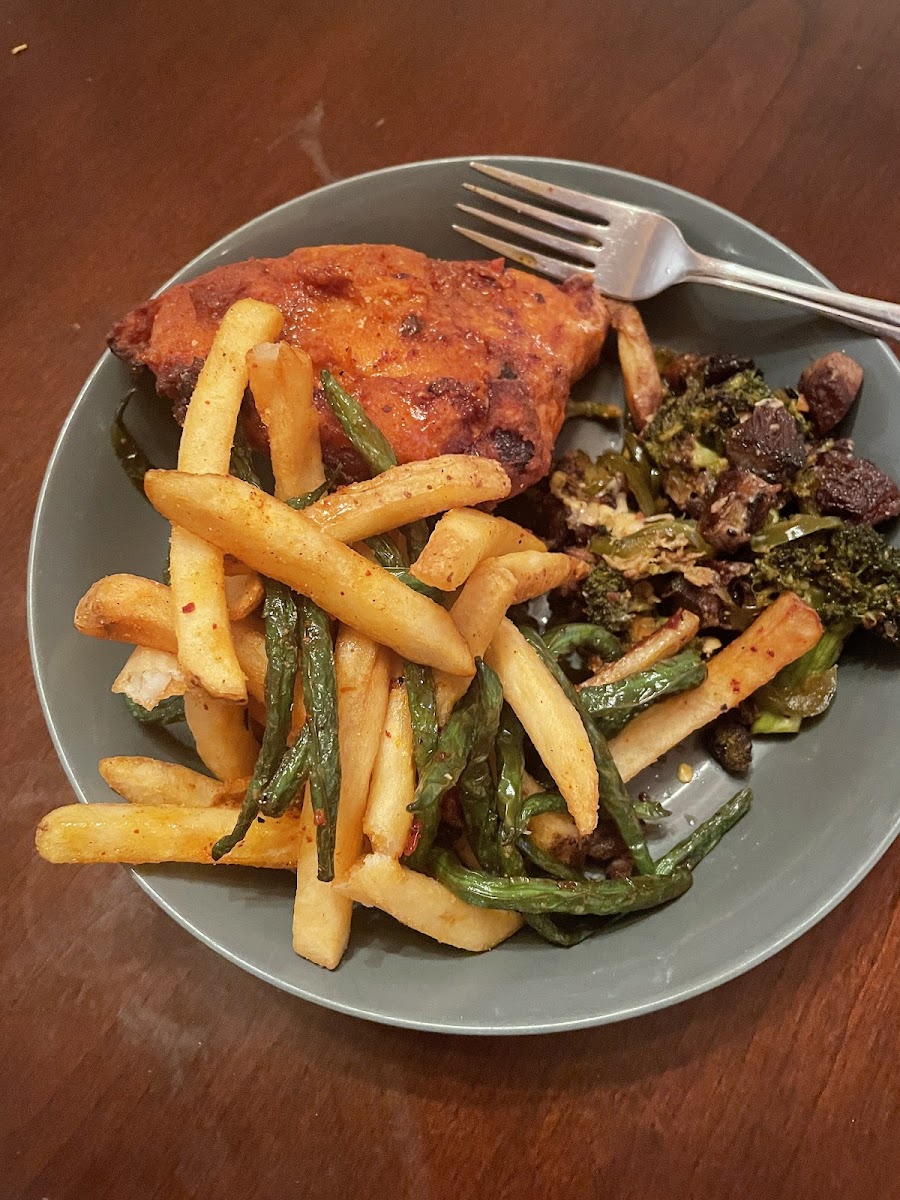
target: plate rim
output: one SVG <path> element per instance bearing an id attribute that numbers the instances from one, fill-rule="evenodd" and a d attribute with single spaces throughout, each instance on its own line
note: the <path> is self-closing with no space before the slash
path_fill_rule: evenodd
<path id="1" fill-rule="evenodd" d="M 657 1012 L 713 990 L 759 966 L 808 932 L 840 904 L 867 876 L 900 834 L 900 811 L 886 833 L 838 889 L 783 935 L 719 971 L 708 972 L 695 982 L 656 999 L 627 1006 L 606 1014 L 553 1020 L 542 1017 L 539 1023 L 456 1024 L 396 1016 L 315 992 L 281 978 L 225 946 L 196 925 L 161 894 L 139 867 L 125 867 L 143 891 L 176 923 L 212 951 L 261 980 L 303 1000 L 346 1015 L 397 1028 L 433 1033 L 482 1036 L 534 1036 L 593 1028 Z M 225 234 L 190 259 L 153 292 L 154 298 L 192 273 L 199 263 L 233 240 L 303 200 L 385 175 L 438 166 L 464 166 L 474 161 L 596 168 L 622 181 L 647 184 L 704 206 L 774 245 L 825 287 L 838 290 L 825 275 L 780 239 L 740 215 L 700 195 L 658 179 L 598 163 L 536 155 L 482 154 L 445 156 L 390 165 L 339 179 L 301 193 L 255 216 Z M 113 356 L 107 348 L 94 364 L 66 415 L 49 456 L 34 509 L 26 567 L 26 623 L 32 672 L 42 714 L 59 762 L 79 803 L 90 803 L 69 762 L 51 712 L 50 703 L 37 654 L 35 606 L 38 545 L 50 485 L 70 427 L 86 400 L 98 374 Z M 900 363 L 882 339 L 866 339 L 879 352 L 900 378 Z"/>

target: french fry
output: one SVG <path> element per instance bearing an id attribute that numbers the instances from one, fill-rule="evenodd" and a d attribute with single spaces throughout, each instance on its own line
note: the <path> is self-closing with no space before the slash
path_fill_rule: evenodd
<path id="1" fill-rule="evenodd" d="M 624 780 L 632 778 L 693 732 L 740 703 L 775 676 L 780 669 L 797 659 L 816 644 L 822 633 L 822 624 L 816 612 L 793 593 L 785 592 L 761 614 L 745 632 L 708 661 L 706 680 L 696 688 L 664 700 L 639 714 L 610 743 L 610 750 Z"/>
<path id="2" fill-rule="evenodd" d="M 246 573 L 225 574 L 224 582 L 227 608 L 230 620 L 234 622 L 250 615 L 260 606 L 264 597 L 264 589 L 262 581 L 257 573 L 244 570 Z"/>
<path id="3" fill-rule="evenodd" d="M 472 571 L 450 611 L 450 616 L 463 637 L 473 658 L 483 657 L 508 609 L 512 603 L 519 585 L 514 575 L 499 564 L 499 559 L 491 558 L 482 562 Z M 436 670 L 434 676 L 436 706 L 439 724 L 445 724 L 454 706 L 468 688 L 470 680 Z"/>
<path id="4" fill-rule="evenodd" d="M 420 556 L 411 569 L 413 575 L 428 585 L 452 592 L 465 582 L 478 564 L 484 559 L 521 551 L 546 551 L 546 545 L 528 530 L 510 521 L 468 508 L 457 508 L 447 513 L 440 519 Z"/>
<path id="5" fill-rule="evenodd" d="M 35 837 L 39 854 L 50 863 L 119 863 L 142 864 L 172 862 L 214 865 L 210 852 L 213 844 L 233 828 L 235 816 L 233 807 L 185 807 L 177 804 L 71 804 L 54 810 L 41 820 Z M 223 865 L 240 865 L 264 868 L 293 869 L 296 857 L 298 818 L 290 813 L 283 817 L 254 823 L 243 841 L 221 861 Z"/>
<path id="6" fill-rule="evenodd" d="M 343 487 L 323 497 L 305 511 L 308 517 L 333 537 L 345 543 L 357 542 L 448 509 L 502 499 L 510 493 L 510 480 L 503 468 L 494 460 L 466 455 L 445 455 L 394 467 L 370 479 Z"/>
<path id="7" fill-rule="evenodd" d="M 285 500 L 305 494 L 317 488 L 324 478 L 317 415 L 313 402 L 314 379 L 312 361 L 307 353 L 285 342 L 265 343 L 252 347 L 247 356 L 250 389 L 259 414 L 268 431 L 270 454 L 275 482 L 275 494 L 278 499 Z"/>
<path id="8" fill-rule="evenodd" d="M 611 323 L 617 334 L 618 352 L 627 404 L 636 428 L 641 431 L 653 416 L 662 399 L 662 385 L 654 350 L 638 310 L 632 305 L 609 300 Z"/>
<path id="9" fill-rule="evenodd" d="M 335 666 L 338 694 L 338 730 L 341 766 L 341 787 L 335 841 L 334 861 L 335 881 L 342 879 L 361 853 L 364 815 L 372 770 L 384 726 L 390 682 L 390 659 L 382 647 L 346 626 L 339 631 L 335 646 Z M 349 940 L 352 901 L 332 884 L 318 880 L 314 817 L 308 796 L 302 812 L 297 855 L 297 885 L 293 921 L 293 947 L 298 954 L 330 970 L 340 962 Z"/>
<path id="10" fill-rule="evenodd" d="M 562 585 L 583 579 L 590 571 L 589 565 L 567 554 L 530 551 L 520 551 L 501 556 L 496 561 L 513 574 L 517 581 L 517 587 L 513 601 L 514 605 L 524 603 Z"/>
<path id="11" fill-rule="evenodd" d="M 116 694 L 123 694 L 148 711 L 152 711 L 164 699 L 183 695 L 188 686 L 176 656 L 169 652 L 138 646 L 133 651 L 113 683 L 111 690 Z"/>
<path id="12" fill-rule="evenodd" d="M 516 913 L 468 905 L 433 878 L 408 869 L 387 854 L 369 854 L 353 868 L 341 889 L 348 898 L 369 907 L 377 907 L 405 925 L 443 944 L 474 952 L 488 951 L 521 928 L 522 918 Z"/>
<path id="13" fill-rule="evenodd" d="M 178 460 L 180 472 L 228 474 L 238 412 L 248 380 L 247 353 L 256 344 L 279 336 L 284 321 L 279 310 L 272 305 L 244 298 L 231 306 L 222 319 L 192 395 L 182 429 Z M 173 525 L 169 564 L 178 655 L 188 679 L 212 696 L 224 700 L 247 701 L 246 683 L 235 655 L 227 613 L 222 551 L 191 532 Z"/>
<path id="14" fill-rule="evenodd" d="M 470 575 L 450 611 L 455 624 L 463 635 L 473 657 L 483 657 L 509 606 L 528 601 L 565 582 L 582 578 L 588 567 L 568 555 L 534 551 L 520 551 L 483 560 Z M 435 672 L 435 692 L 439 722 L 443 724 L 455 704 L 467 689 L 469 681 Z"/>
<path id="15" fill-rule="evenodd" d="M 199 688 L 189 688 L 185 695 L 185 719 L 196 744 L 197 753 L 204 765 L 221 781 L 230 782 L 252 774 L 259 751 L 259 744 L 247 725 L 245 706 L 211 696 Z"/>
<path id="16" fill-rule="evenodd" d="M 172 653 L 177 652 L 171 591 L 166 585 L 144 577 L 125 574 L 116 574 L 102 578 L 91 586 L 77 605 L 74 620 L 76 629 L 84 635 Z M 228 617 L 233 621 L 241 619 L 241 610 L 245 605 L 244 589 L 250 585 L 241 584 L 241 595 L 235 594 L 236 609 L 229 608 Z M 242 567 L 243 576 L 247 576 L 248 568 Z"/>
<path id="17" fill-rule="evenodd" d="M 275 578 L 308 597 L 331 615 L 410 660 L 460 675 L 472 676 L 475 663 L 449 614 L 428 598 L 411 590 L 382 568 L 320 530 L 306 515 L 232 477 L 151 471 L 145 476 L 146 493 L 159 512 L 177 525 L 195 532 L 269 577 Z"/>
<path id="18" fill-rule="evenodd" d="M 406 685 L 394 679 L 390 694 L 382 737 L 373 768 L 363 828 L 374 851 L 396 858 L 401 856 L 408 840 L 413 818 L 407 807 L 413 800 L 416 787 L 413 734 Z"/>
<path id="19" fill-rule="evenodd" d="M 232 637 L 236 655 L 247 682 L 248 691 L 251 696 L 264 703 L 265 697 L 265 681 L 267 669 L 267 657 L 263 622 L 259 617 L 252 615 L 242 620 L 235 622 L 232 627 Z"/>
<path id="20" fill-rule="evenodd" d="M 617 660 L 600 665 L 592 677 L 580 684 L 578 688 L 597 686 L 625 679 L 675 654 L 686 646 L 696 635 L 699 629 L 699 618 L 693 613 L 680 609 L 659 628 L 635 645 Z"/>
<path id="21" fill-rule="evenodd" d="M 78 603 L 74 618 L 75 629 L 87 636 L 141 646 L 174 654 L 177 650 L 170 589 L 162 584 L 142 577 L 125 574 L 117 574 L 104 577 L 92 585 Z"/>
<path id="22" fill-rule="evenodd" d="M 557 682 L 519 631 L 507 618 L 501 623 L 483 659 L 499 675 L 506 699 L 517 715 L 547 769 L 554 780 L 580 833 L 589 834 L 597 824 L 599 780 L 591 746 L 580 718 Z"/>
<path id="23" fill-rule="evenodd" d="M 193 808 L 240 804 L 247 780 L 240 780 L 228 785 L 175 763 L 139 756 L 116 756 L 100 759 L 99 772 L 109 787 L 131 804 L 165 804 Z"/>

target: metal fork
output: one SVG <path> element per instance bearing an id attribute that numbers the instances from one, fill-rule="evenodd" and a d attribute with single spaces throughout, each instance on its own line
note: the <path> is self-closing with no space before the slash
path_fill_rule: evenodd
<path id="1" fill-rule="evenodd" d="M 698 253 L 687 244 L 678 227 L 671 220 L 648 209 L 584 193 L 474 160 L 469 166 L 483 174 L 569 210 L 586 215 L 590 221 L 467 183 L 462 186 L 483 198 L 578 238 L 572 238 L 534 227 L 462 203 L 456 208 L 564 256 L 564 260 L 454 224 L 456 231 L 483 246 L 525 266 L 561 281 L 577 274 L 591 279 L 600 292 L 621 300 L 638 301 L 652 297 L 678 282 L 705 283 L 798 305 L 876 336 L 900 339 L 900 305 L 803 283 Z"/>

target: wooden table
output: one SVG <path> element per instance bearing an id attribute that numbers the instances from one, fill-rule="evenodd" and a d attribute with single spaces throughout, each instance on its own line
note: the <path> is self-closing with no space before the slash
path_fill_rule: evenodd
<path id="1" fill-rule="evenodd" d="M 66 869 L 42 864 L 32 852 L 33 827 L 43 812 L 70 799 L 31 685 L 25 636 L 24 568 L 31 513 L 53 439 L 113 320 L 206 245 L 257 213 L 325 181 L 397 162 L 468 152 L 531 152 L 605 163 L 660 178 L 720 202 L 784 239 L 844 287 L 900 301 L 897 72 L 900 20 L 888 0 L 649 0 L 644 4 L 405 0 L 236 4 L 227 0 L 108 5 L 95 0 L 8 0 L 0 49 L 0 305 L 5 400 L 3 494 L 7 586 L 2 593 L 3 906 L 2 1141 L 0 1197 L 21 1200 L 342 1197 L 712 1197 L 885 1198 L 898 1195 L 898 871 L 898 846 L 836 911 L 791 948 L 743 978 L 677 1008 L 610 1028 L 530 1040 L 480 1040 L 411 1033 L 368 1025 L 295 1001 L 225 963 L 178 928 L 118 868 Z"/>

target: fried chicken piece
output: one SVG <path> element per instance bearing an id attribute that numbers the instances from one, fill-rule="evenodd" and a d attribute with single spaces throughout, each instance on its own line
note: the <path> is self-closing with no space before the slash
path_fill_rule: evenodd
<path id="1" fill-rule="evenodd" d="M 574 279 L 560 286 L 521 271 L 506 268 L 502 260 L 454 262 L 431 259 L 416 251 L 388 245 L 303 247 L 282 259 L 253 259 L 215 269 L 135 309 L 115 326 L 108 341 L 113 352 L 132 366 L 146 365 L 155 374 L 158 393 L 172 400 L 181 420 L 222 314 L 236 299 L 251 297 L 278 305 L 285 317 L 283 338 L 309 352 L 317 372 L 326 367 L 360 400 L 367 413 L 391 441 L 401 463 L 447 453 L 473 453 L 499 460 L 510 475 L 514 495 L 547 474 L 571 385 L 597 361 L 608 328 L 608 310 L 601 296 L 582 280 Z M 317 395 L 324 456 L 353 478 L 365 473 L 321 395 Z M 252 439 L 265 449 L 265 430 L 257 418 L 247 422 Z"/>

